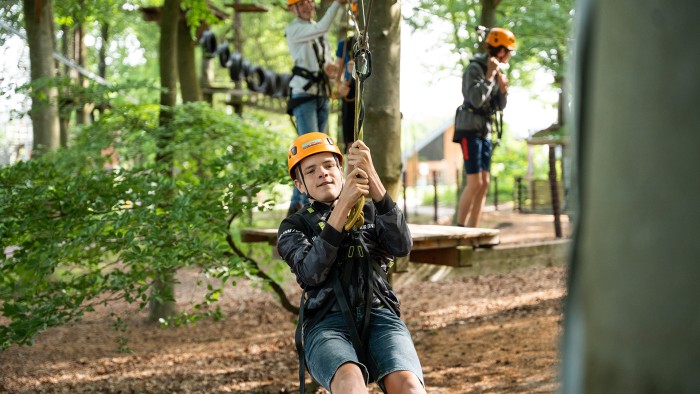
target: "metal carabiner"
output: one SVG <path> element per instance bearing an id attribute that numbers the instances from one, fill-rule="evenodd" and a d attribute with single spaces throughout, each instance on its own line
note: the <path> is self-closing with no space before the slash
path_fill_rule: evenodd
<path id="1" fill-rule="evenodd" d="M 358 81 L 362 82 L 369 77 L 372 73 L 372 52 L 370 52 L 368 47 L 363 47 L 355 50 L 355 77 Z"/>

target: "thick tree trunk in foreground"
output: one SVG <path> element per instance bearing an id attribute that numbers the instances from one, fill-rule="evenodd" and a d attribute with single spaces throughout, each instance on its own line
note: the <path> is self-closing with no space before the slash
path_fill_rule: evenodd
<path id="1" fill-rule="evenodd" d="M 398 197 L 401 184 L 402 163 L 401 158 L 401 130 L 400 93 L 400 47 L 401 3 L 397 1 L 374 3 L 370 18 L 369 35 L 370 49 L 372 53 L 372 75 L 366 80 L 365 89 L 363 96 L 365 104 L 364 140 L 371 149 L 373 162 L 388 192 L 395 201 Z"/>
<path id="2" fill-rule="evenodd" d="M 700 37 L 700 2 L 693 0 L 658 1 L 620 0 L 616 1 L 578 1 L 576 9 L 576 61 L 574 95 L 574 123 L 577 140 L 576 181 L 578 202 L 568 301 L 566 309 L 562 393 L 692 393 L 700 388 L 700 325 L 698 319 L 700 292 L 700 243 L 697 239 L 700 219 L 697 197 L 700 193 L 697 170 L 700 166 L 700 112 L 693 108 L 700 98 L 700 83 L 697 75 L 700 53 L 682 37 Z"/>
<path id="3" fill-rule="evenodd" d="M 24 11 L 28 43 L 30 50 L 31 80 L 36 81 L 43 78 L 51 78 L 55 76 L 55 65 L 53 59 L 53 13 L 51 0 L 24 0 Z M 45 87 L 31 92 L 32 106 L 30 111 L 33 127 L 33 155 L 40 154 L 44 152 L 57 149 L 60 144 L 60 131 L 57 106 L 58 92 L 55 87 Z"/>
<path id="4" fill-rule="evenodd" d="M 168 130 L 168 126 L 172 118 L 172 109 L 176 105 L 177 89 L 177 44 L 178 22 L 180 14 L 180 7 L 179 0 L 165 0 L 161 13 L 161 32 L 159 52 L 160 75 L 162 92 L 160 97 L 161 109 L 159 117 L 159 123 L 162 129 Z M 160 318 L 165 318 L 176 313 L 176 303 L 167 299 L 174 300 L 174 272 L 168 272 L 153 281 L 153 292 L 163 294 L 163 302 L 153 299 L 150 303 L 150 313 L 149 320 L 156 321 Z M 172 155 L 164 152 L 172 140 L 172 131 L 161 134 L 158 144 L 158 152 L 155 159 L 165 170 L 166 176 L 172 176 L 171 170 L 172 166 Z"/>

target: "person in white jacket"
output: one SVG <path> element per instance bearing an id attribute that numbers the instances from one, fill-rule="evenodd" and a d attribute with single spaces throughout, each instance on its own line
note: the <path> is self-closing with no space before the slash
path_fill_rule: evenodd
<path id="1" fill-rule="evenodd" d="M 335 0 L 329 7 L 324 15 L 318 22 L 314 21 L 315 5 L 313 0 L 287 0 L 288 10 L 297 16 L 285 29 L 285 34 L 290 54 L 294 62 L 290 84 L 290 96 L 287 108 L 287 113 L 294 117 L 298 136 L 311 132 L 318 132 L 327 133 L 328 124 L 330 88 L 329 79 L 335 78 L 338 71 L 334 58 L 334 54 L 328 36 L 328 32 L 346 4 L 348 0 Z M 288 214 L 292 214 L 308 201 L 294 188 Z"/>

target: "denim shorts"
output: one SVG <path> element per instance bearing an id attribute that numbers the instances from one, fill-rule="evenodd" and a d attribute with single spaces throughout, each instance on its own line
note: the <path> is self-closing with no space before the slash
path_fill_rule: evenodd
<path id="1" fill-rule="evenodd" d="M 463 137 L 460 143 L 462 149 L 465 169 L 467 174 L 474 174 L 479 173 L 482 171 L 490 171 L 492 152 L 492 142 L 486 138 L 480 136 L 476 133 L 469 133 L 467 136 Z"/>
<path id="2" fill-rule="evenodd" d="M 372 308 L 371 313 L 368 343 L 368 355 L 373 365 L 367 366 L 360 363 L 352 344 L 345 320 L 341 312 L 329 312 L 323 319 L 308 330 L 304 335 L 304 350 L 307 367 L 312 377 L 330 392 L 330 384 L 333 377 L 340 366 L 348 362 L 358 364 L 364 376 L 366 384 L 374 380 L 383 388 L 382 379 L 388 374 L 398 371 L 409 371 L 414 373 L 424 386 L 422 368 L 416 350 L 406 325 L 390 310 L 386 308 Z M 361 323 L 365 308 L 357 308 L 355 320 Z"/>

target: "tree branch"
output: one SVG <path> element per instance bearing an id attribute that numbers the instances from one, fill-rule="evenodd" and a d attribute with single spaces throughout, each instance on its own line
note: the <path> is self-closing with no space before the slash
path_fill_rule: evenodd
<path id="1" fill-rule="evenodd" d="M 268 282 L 277 296 L 280 302 L 284 308 L 295 315 L 299 313 L 299 308 L 291 303 L 288 298 L 282 287 L 260 268 L 259 263 L 245 255 L 242 250 L 239 249 L 232 237 L 230 231 L 227 231 L 226 240 L 228 244 L 235 254 L 245 261 L 252 265 L 256 270 L 256 276 Z M 232 215 L 228 221 L 228 226 L 229 228 L 236 215 Z"/>

